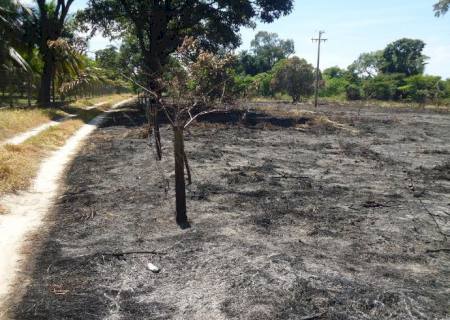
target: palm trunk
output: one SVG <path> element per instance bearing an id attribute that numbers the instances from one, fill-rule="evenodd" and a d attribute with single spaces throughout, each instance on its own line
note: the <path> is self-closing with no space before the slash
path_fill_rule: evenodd
<path id="1" fill-rule="evenodd" d="M 176 220 L 177 224 L 184 228 L 189 227 L 186 211 L 186 193 L 184 171 L 184 160 L 185 156 L 184 151 L 184 146 L 183 127 L 174 127 L 174 147 L 175 169 L 175 180 L 176 202 Z"/>
<path id="2" fill-rule="evenodd" d="M 50 104 L 51 100 L 51 88 L 54 65 L 54 62 L 48 53 L 44 59 L 44 65 L 42 74 L 38 101 L 40 106 L 47 106 Z"/>
<path id="3" fill-rule="evenodd" d="M 56 94 L 55 77 L 55 70 L 53 70 L 52 77 L 52 101 L 54 105 L 56 101 Z"/>
<path id="4" fill-rule="evenodd" d="M 31 74 L 28 78 L 27 85 L 27 95 L 28 107 L 31 107 L 31 103 L 32 87 L 32 77 Z"/>

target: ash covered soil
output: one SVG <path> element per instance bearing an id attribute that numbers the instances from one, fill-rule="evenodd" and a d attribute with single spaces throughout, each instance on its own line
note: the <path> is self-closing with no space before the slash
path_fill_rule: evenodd
<path id="1" fill-rule="evenodd" d="M 48 230 L 32 240 L 36 253 L 34 269 L 23 279 L 30 278 L 21 300 L 11 308 L 10 316 L 17 319 L 284 319 L 450 319 L 450 243 L 450 114 L 389 109 L 322 106 L 317 113 L 307 112 L 298 117 L 269 116 L 259 112 L 249 112 L 246 124 L 233 123 L 233 116 L 212 116 L 191 128 L 186 135 L 186 148 L 193 176 L 193 184 L 188 187 L 188 214 L 192 227 L 182 231 L 174 222 L 172 135 L 169 125 L 162 128 L 164 159 L 157 163 L 145 137 L 145 120 L 140 111 L 132 107 L 114 112 L 109 121 L 90 138 L 68 172 L 64 188 L 47 222 Z M 306 106 L 276 105 L 278 111 L 298 108 L 314 111 Z M 149 261 L 162 269 L 157 275 L 146 268 Z M 329 121 L 320 121 L 318 115 L 328 116 Z M 251 108 L 272 108 L 268 105 L 255 105 Z"/>

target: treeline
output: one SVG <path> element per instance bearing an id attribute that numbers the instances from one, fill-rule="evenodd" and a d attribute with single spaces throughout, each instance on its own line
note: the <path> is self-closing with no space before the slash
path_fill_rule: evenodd
<path id="1" fill-rule="evenodd" d="M 0 66 L 0 100 L 3 104 L 16 105 L 19 99 L 26 99 L 25 104 L 31 105 L 36 100 L 40 106 L 48 106 L 55 102 L 73 98 L 125 91 L 128 87 L 127 83 L 111 70 L 99 65 L 96 61 L 87 56 L 87 40 L 77 35 L 77 26 L 75 17 L 69 14 L 69 8 L 73 1 L 65 1 L 61 0 L 48 2 L 39 0 L 29 7 L 13 0 L 0 0 Z"/>
<path id="2" fill-rule="evenodd" d="M 425 66 L 429 58 L 422 53 L 426 43 L 420 40 L 408 39 L 401 39 L 388 45 L 385 49 L 374 52 L 361 54 L 358 59 L 345 69 L 337 67 L 331 67 L 320 72 L 319 96 L 341 100 L 355 100 L 368 99 L 400 101 L 422 103 L 445 104 L 450 102 L 450 79 L 444 80 L 437 76 L 424 75 Z M 243 51 L 238 56 L 238 63 L 235 69 L 236 73 L 235 82 L 243 97 L 273 97 L 286 94 L 295 102 L 302 98 L 306 99 L 312 94 L 315 81 L 314 73 L 315 68 L 303 59 L 291 55 L 295 52 L 293 41 L 280 39 L 276 33 L 259 32 L 251 43 L 251 51 Z"/>

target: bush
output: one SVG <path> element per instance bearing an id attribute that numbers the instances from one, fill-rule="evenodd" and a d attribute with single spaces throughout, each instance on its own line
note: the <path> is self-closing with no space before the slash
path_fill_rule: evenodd
<path id="1" fill-rule="evenodd" d="M 363 84 L 364 95 L 370 99 L 387 100 L 398 99 L 402 96 L 398 89 L 404 82 L 404 75 L 398 74 L 389 74 L 391 75 L 380 74 L 373 78 L 365 80 Z"/>
<path id="2" fill-rule="evenodd" d="M 412 76 L 405 79 L 405 85 L 400 87 L 399 89 L 402 93 L 402 97 L 410 101 L 421 103 L 425 103 L 428 101 L 433 101 L 438 102 L 446 97 L 446 83 L 440 79 L 442 78 L 436 76 L 432 76 L 416 75 L 417 76 Z"/>
<path id="3" fill-rule="evenodd" d="M 255 75 L 253 78 L 253 89 L 256 94 L 257 95 L 265 97 L 270 97 L 274 95 L 274 93 L 271 87 L 272 75 L 271 73 L 262 73 Z"/>
<path id="4" fill-rule="evenodd" d="M 345 90 L 346 96 L 348 100 L 361 100 L 362 98 L 362 92 L 361 88 L 357 85 L 353 84 L 349 84 L 346 88 Z"/>
<path id="5" fill-rule="evenodd" d="M 257 94 L 254 89 L 254 81 L 255 81 L 254 77 L 247 75 L 238 75 L 234 77 L 234 92 L 235 92 L 237 96 L 244 98 L 248 98 L 252 97 Z"/>
<path id="6" fill-rule="evenodd" d="M 346 79 L 342 78 L 329 78 L 325 80 L 325 84 L 323 88 L 320 91 L 320 95 L 324 97 L 329 97 L 338 96 L 346 94 L 346 89 L 349 85 L 349 83 Z"/>
<path id="7" fill-rule="evenodd" d="M 301 96 L 308 96 L 312 94 L 314 81 L 314 67 L 305 60 L 297 57 L 292 57 L 292 58 L 281 60 L 274 66 L 273 70 L 272 88 L 277 92 L 285 92 L 292 98 L 293 102 L 298 102 Z"/>

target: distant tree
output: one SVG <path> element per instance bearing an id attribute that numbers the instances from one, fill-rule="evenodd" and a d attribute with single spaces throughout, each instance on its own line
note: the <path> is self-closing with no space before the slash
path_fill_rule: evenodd
<path id="1" fill-rule="evenodd" d="M 254 39 L 251 42 L 251 49 L 254 55 L 256 61 L 255 61 L 258 73 L 270 71 L 276 63 L 281 60 L 287 58 L 295 52 L 294 44 L 293 40 L 284 40 L 280 39 L 276 33 L 272 33 L 261 31 L 256 34 Z"/>
<path id="2" fill-rule="evenodd" d="M 274 90 L 285 92 L 290 96 L 291 96 L 294 103 L 299 101 L 301 96 L 308 96 L 312 94 L 314 81 L 314 67 L 305 60 L 297 57 L 292 57 L 292 58 L 281 60 L 274 66 L 272 84 Z"/>
<path id="3" fill-rule="evenodd" d="M 373 77 L 380 73 L 380 71 L 383 65 L 383 51 L 374 51 L 376 52 L 365 53 L 361 54 L 348 68 L 349 72 L 354 74 L 358 77 L 364 79 Z"/>
<path id="4" fill-rule="evenodd" d="M 96 60 L 98 66 L 105 69 L 113 69 L 118 67 L 119 61 L 119 53 L 116 47 L 111 45 L 104 49 L 98 50 L 95 53 L 95 62 Z"/>
<path id="5" fill-rule="evenodd" d="M 343 78 L 346 74 L 347 71 L 338 67 L 339 66 L 335 66 L 328 68 L 323 71 L 323 77 L 326 79 Z"/>
<path id="6" fill-rule="evenodd" d="M 131 33 L 127 33 L 123 35 L 121 45 L 119 49 L 118 58 L 118 66 L 121 72 L 130 75 L 140 83 L 146 83 L 146 78 L 143 71 L 143 64 L 142 66 L 143 57 L 139 48 L 139 41 L 136 36 Z"/>
<path id="7" fill-rule="evenodd" d="M 241 52 L 240 52 L 238 56 L 237 72 L 240 73 L 253 76 L 259 73 L 259 70 L 256 56 L 252 54 L 245 50 Z"/>
<path id="8" fill-rule="evenodd" d="M 425 45 L 424 41 L 418 40 L 403 38 L 388 45 L 383 52 L 383 64 L 381 70 L 384 73 L 400 73 L 409 76 L 423 74 L 428 57 L 422 54 Z"/>
<path id="9" fill-rule="evenodd" d="M 434 6 L 435 15 L 438 17 L 447 13 L 449 9 L 450 5 L 450 0 L 439 0 Z"/>

